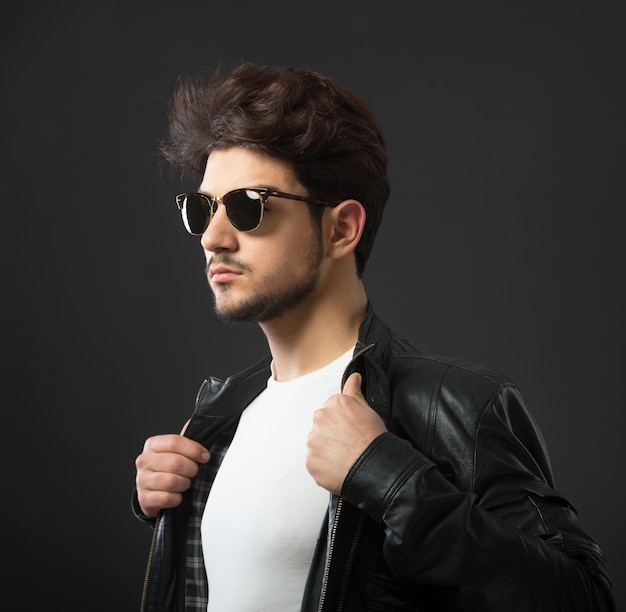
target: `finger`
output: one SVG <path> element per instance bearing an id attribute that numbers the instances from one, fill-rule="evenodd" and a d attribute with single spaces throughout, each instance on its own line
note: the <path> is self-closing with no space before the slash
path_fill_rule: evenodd
<path id="1" fill-rule="evenodd" d="M 137 457 L 135 462 L 138 476 L 148 475 L 149 476 L 155 473 L 166 473 L 173 474 L 188 478 L 192 478 L 196 476 L 199 470 L 199 463 L 183 455 L 176 453 L 156 453 L 148 452 L 142 454 Z"/>
<path id="2" fill-rule="evenodd" d="M 192 478 L 196 476 L 199 470 L 199 466 L 198 462 L 183 455 L 175 453 L 159 453 L 155 458 L 152 468 L 154 472 L 170 473 L 188 478 Z"/>
<path id="3" fill-rule="evenodd" d="M 191 478 L 185 477 L 175 474 L 159 472 L 160 473 L 153 473 L 150 477 L 146 477 L 142 484 L 143 488 L 153 491 L 160 491 L 172 493 L 181 493 L 187 490 L 191 487 Z"/>
<path id="4" fill-rule="evenodd" d="M 144 452 L 165 453 L 173 453 L 181 455 L 199 463 L 206 463 L 210 458 L 210 454 L 208 450 L 199 443 L 183 436 L 174 434 L 167 434 L 150 437 L 146 442 L 144 446 Z"/>
<path id="5" fill-rule="evenodd" d="M 138 490 L 138 500 L 143 514 L 148 517 L 156 518 L 162 509 L 167 508 L 173 508 L 179 506 L 182 500 L 182 493 L 172 493 L 164 491 Z"/>
<path id="6" fill-rule="evenodd" d="M 348 395 L 357 399 L 362 399 L 363 395 L 361 390 L 362 380 L 361 373 L 355 372 L 349 376 L 344 385 L 342 392 L 343 394 Z"/>
<path id="7" fill-rule="evenodd" d="M 157 491 L 168 492 L 182 492 L 188 489 L 191 483 L 192 478 L 166 472 L 158 472 L 147 470 L 142 470 L 137 472 L 136 481 L 137 490 L 143 496 L 151 492 Z"/>

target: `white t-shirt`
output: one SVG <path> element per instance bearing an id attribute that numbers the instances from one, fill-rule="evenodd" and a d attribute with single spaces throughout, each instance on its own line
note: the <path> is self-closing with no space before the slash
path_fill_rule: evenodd
<path id="1" fill-rule="evenodd" d="M 332 394 L 339 393 L 341 377 L 352 356 L 351 350 L 323 368 L 291 381 L 278 382 L 271 376 L 266 390 L 249 405 L 243 413 L 232 442 L 222 462 L 209 495 L 201 523 L 202 545 L 209 587 L 208 612 L 287 612 L 299 610 L 313 552 L 329 500 L 329 493 L 317 485 L 305 468 L 306 440 L 312 426 L 312 413 L 323 405 Z"/>

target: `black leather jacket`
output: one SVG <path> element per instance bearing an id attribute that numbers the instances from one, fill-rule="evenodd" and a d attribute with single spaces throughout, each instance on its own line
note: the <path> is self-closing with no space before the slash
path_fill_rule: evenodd
<path id="1" fill-rule="evenodd" d="M 363 375 L 363 392 L 371 407 L 382 417 L 389 430 L 370 445 L 349 472 L 339 498 L 331 496 L 327 519 L 317 544 L 303 600 L 302 610 L 378 611 L 595 612 L 615 610 L 605 563 L 597 545 L 582 529 L 573 506 L 554 489 L 550 465 L 543 439 L 518 389 L 504 376 L 487 368 L 426 350 L 423 346 L 398 338 L 369 310 L 361 327 L 355 355 L 343 378 L 357 370 Z M 214 452 L 217 444 L 229 443 L 242 410 L 263 390 L 269 373 L 269 359 L 223 382 L 212 379 L 203 389 L 186 433 Z M 189 503 L 183 503 L 178 509 L 164 512 L 155 530 L 143 602 L 145 610 L 184 611 L 184 540 L 189 536 Z"/>

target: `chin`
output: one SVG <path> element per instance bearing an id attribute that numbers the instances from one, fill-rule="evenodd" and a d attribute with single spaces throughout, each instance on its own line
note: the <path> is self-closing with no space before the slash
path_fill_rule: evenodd
<path id="1" fill-rule="evenodd" d="M 214 309 L 217 316 L 224 322 L 237 324 L 238 323 L 247 323 L 259 321 L 259 312 L 258 308 L 250 307 L 250 304 L 245 302 L 241 303 L 224 303 L 220 303 L 220 299 L 215 301 Z"/>

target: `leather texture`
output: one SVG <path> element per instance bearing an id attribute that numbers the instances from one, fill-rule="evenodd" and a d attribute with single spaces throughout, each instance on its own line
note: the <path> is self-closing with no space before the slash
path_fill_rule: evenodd
<path id="1" fill-rule="evenodd" d="M 302 610 L 378 611 L 595 612 L 615 610 L 607 569 L 599 547 L 582 527 L 572 504 L 555 489 L 547 451 L 540 431 L 520 391 L 508 378 L 489 368 L 435 352 L 426 347 L 395 336 L 370 308 L 361 326 L 355 357 L 343 377 L 357 370 L 362 374 L 364 396 L 385 422 L 389 431 L 378 437 L 359 458 L 344 481 L 340 499 L 331 495 L 327 519 L 319 538 L 303 600 Z M 232 438 L 240 413 L 262 389 L 269 374 L 269 358 L 224 382 L 212 378 L 203 390 L 186 434 L 210 448 Z M 178 509 L 165 511 L 158 524 L 146 595 L 146 610 L 184 611 L 184 542 L 190 535 L 185 501 Z"/>

